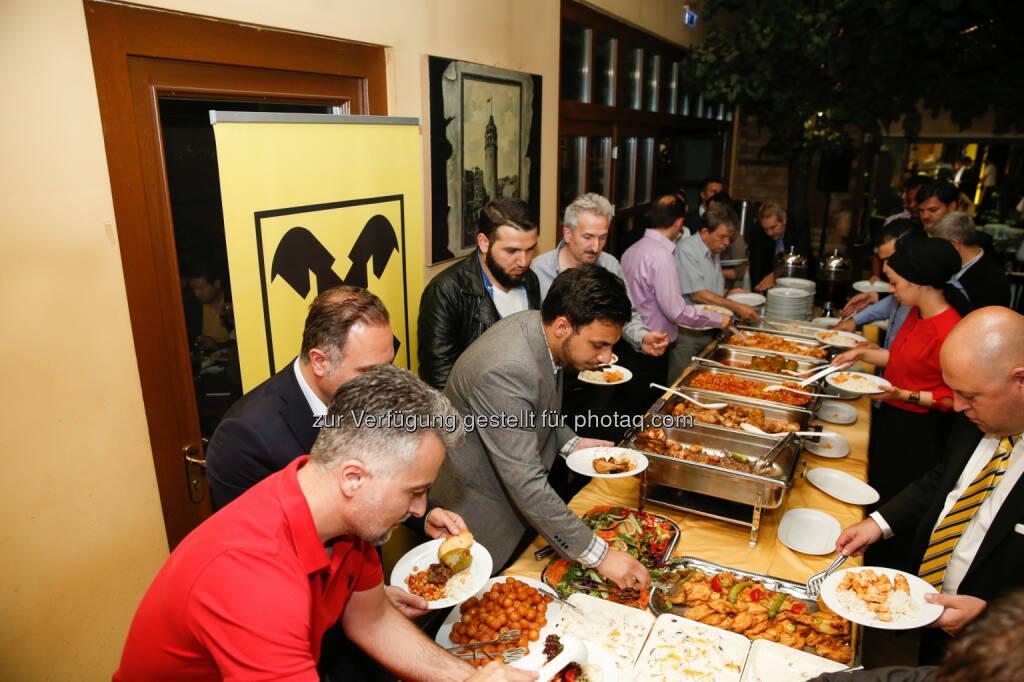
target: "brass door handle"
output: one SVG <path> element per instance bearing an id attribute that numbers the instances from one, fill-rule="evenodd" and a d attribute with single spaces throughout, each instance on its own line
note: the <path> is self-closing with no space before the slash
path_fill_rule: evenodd
<path id="1" fill-rule="evenodd" d="M 203 502 L 205 498 L 205 488 L 202 483 L 205 476 L 206 461 L 200 448 L 194 444 L 186 444 L 182 449 L 187 485 L 191 502 L 195 504 Z M 203 444 L 206 445 L 207 439 L 203 438 Z"/>

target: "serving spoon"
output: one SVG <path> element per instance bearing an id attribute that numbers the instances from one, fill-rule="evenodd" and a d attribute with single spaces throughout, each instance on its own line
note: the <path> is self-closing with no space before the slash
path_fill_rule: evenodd
<path id="1" fill-rule="evenodd" d="M 795 436 L 799 437 L 804 436 L 808 437 L 821 436 L 834 436 L 841 435 L 836 432 L 828 430 L 816 431 L 803 431 L 787 432 L 769 433 L 752 424 L 742 422 L 739 427 L 748 432 L 780 438 L 782 438 L 791 433 Z"/>
<path id="2" fill-rule="evenodd" d="M 813 397 L 835 398 L 836 395 L 815 393 L 799 390 L 779 384 L 766 386 L 761 390 L 766 391 L 770 391 L 785 390 L 802 395 Z"/>
<path id="3" fill-rule="evenodd" d="M 727 407 L 728 404 L 723 402 L 717 403 L 703 403 L 683 393 L 671 388 L 654 383 L 650 383 L 650 387 L 670 392 L 689 401 L 702 408 L 715 410 Z"/>

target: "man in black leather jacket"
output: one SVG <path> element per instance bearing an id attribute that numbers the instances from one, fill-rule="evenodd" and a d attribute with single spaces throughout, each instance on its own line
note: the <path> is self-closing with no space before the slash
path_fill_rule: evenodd
<path id="1" fill-rule="evenodd" d="M 485 205 L 478 219 L 477 250 L 433 279 L 425 288 L 421 301 L 418 321 L 419 343 L 418 353 L 420 377 L 430 385 L 442 391 L 458 356 L 488 328 L 504 317 L 523 310 L 541 308 L 538 278 L 529 267 L 534 255 L 539 230 L 525 202 L 519 199 L 500 197 Z"/>

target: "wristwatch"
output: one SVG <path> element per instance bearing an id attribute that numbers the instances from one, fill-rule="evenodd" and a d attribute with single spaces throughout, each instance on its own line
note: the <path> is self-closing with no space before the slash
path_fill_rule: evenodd
<path id="1" fill-rule="evenodd" d="M 920 391 L 911 391 L 907 400 L 908 403 L 918 405 L 920 404 Z"/>

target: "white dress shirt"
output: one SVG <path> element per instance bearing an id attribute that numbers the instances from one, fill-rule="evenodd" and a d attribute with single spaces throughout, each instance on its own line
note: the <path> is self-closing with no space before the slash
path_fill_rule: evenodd
<path id="1" fill-rule="evenodd" d="M 297 357 L 293 364 L 293 369 L 297 379 L 300 390 L 306 399 L 312 412 L 313 416 L 325 416 L 328 410 L 326 404 L 319 398 L 306 381 L 300 369 L 300 359 Z"/>
<path id="2" fill-rule="evenodd" d="M 996 487 L 985 499 L 971 520 L 954 549 L 947 566 L 942 587 L 942 593 L 955 594 L 977 553 L 986 534 L 1004 502 L 1024 472 L 1024 439 L 1020 439 L 1014 446 L 1006 472 Z M 947 496 L 932 531 L 934 530 L 957 501 L 963 492 L 990 461 L 1002 438 L 987 435 L 979 443 L 953 488 Z M 884 537 L 888 538 L 893 535 L 891 528 L 877 511 L 870 515 L 882 529 Z"/>

